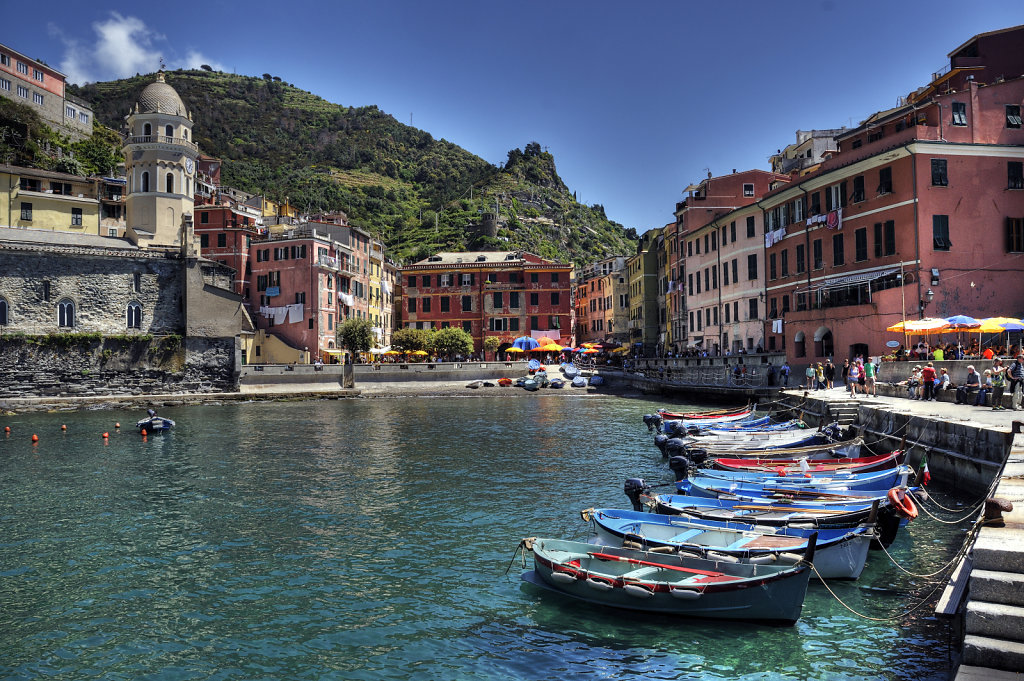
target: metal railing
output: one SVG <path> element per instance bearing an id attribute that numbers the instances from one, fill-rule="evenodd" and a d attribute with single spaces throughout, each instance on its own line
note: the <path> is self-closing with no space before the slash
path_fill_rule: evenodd
<path id="1" fill-rule="evenodd" d="M 180 138 L 161 135 L 144 135 L 140 136 L 132 136 L 128 137 L 128 144 L 142 144 L 153 143 L 170 144 L 185 147 L 194 151 L 198 151 L 197 145 L 187 140 Z"/>

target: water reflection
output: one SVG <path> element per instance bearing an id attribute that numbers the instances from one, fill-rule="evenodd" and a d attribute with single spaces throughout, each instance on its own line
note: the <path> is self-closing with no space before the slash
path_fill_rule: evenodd
<path id="1" fill-rule="evenodd" d="M 99 435 L 115 421 L 134 423 L 130 414 L 105 412 L 18 416 L 18 433 L 41 432 L 37 448 L 15 440 L 0 440 L 0 516 L 5 530 L 0 540 L 1 678 L 159 678 L 531 679 L 547 676 L 582 678 L 862 678 L 894 673 L 913 678 L 943 678 L 945 624 L 924 617 L 877 624 L 854 618 L 819 587 L 812 586 L 801 622 L 788 628 L 688 621 L 613 612 L 568 601 L 521 584 L 518 564 L 504 576 L 518 539 L 529 535 L 581 537 L 587 532 L 577 513 L 588 506 L 623 506 L 622 481 L 629 476 L 662 482 L 671 476 L 638 418 L 656 405 L 640 400 L 558 398 L 365 400 L 238 404 L 166 410 L 179 424 L 173 433 L 141 439 L 134 431 L 113 432 L 105 447 Z M 853 607 L 878 617 L 924 593 L 926 584 L 892 570 L 882 556 L 874 556 L 861 581 L 833 587 Z M 929 572 L 951 555 L 945 540 L 958 530 L 915 522 L 892 554 L 914 572 Z M 66 436 L 53 435 L 63 421 L 70 425 Z"/>

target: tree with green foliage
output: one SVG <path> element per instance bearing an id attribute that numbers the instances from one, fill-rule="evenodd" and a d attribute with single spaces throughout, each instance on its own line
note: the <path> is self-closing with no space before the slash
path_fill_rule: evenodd
<path id="1" fill-rule="evenodd" d="M 431 333 L 430 350 L 437 356 L 469 355 L 473 352 L 474 344 L 471 335 L 461 328 L 449 327 L 436 330 Z"/>
<path id="2" fill-rule="evenodd" d="M 501 344 L 501 339 L 496 336 L 486 336 L 483 342 L 483 351 L 491 353 L 496 353 Z"/>
<path id="3" fill-rule="evenodd" d="M 429 351 L 430 341 L 430 331 L 419 329 L 403 328 L 392 332 L 391 349 L 401 352 L 413 352 L 418 350 Z"/>
<path id="4" fill-rule="evenodd" d="M 371 349 L 373 341 L 372 324 L 368 319 L 349 318 L 338 326 L 336 333 L 337 342 L 343 347 L 354 353 L 361 352 L 367 352 Z"/>

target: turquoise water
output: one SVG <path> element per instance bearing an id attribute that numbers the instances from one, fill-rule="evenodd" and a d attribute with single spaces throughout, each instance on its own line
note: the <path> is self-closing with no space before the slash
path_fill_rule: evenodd
<path id="1" fill-rule="evenodd" d="M 179 424 L 172 434 L 141 439 L 130 427 L 139 412 L 103 411 L 1 417 L 14 431 L 0 446 L 0 679 L 785 679 L 946 678 L 949 632 L 927 606 L 908 618 L 878 622 L 859 619 L 840 606 L 819 583 L 811 585 L 799 624 L 786 628 L 675 619 L 610 611 L 565 600 L 521 582 L 519 559 L 505 575 L 521 536 L 587 537 L 578 510 L 593 506 L 629 507 L 621 485 L 628 476 L 661 483 L 671 477 L 639 418 L 659 405 L 638 399 L 530 395 L 518 398 L 428 398 L 236 404 L 163 410 Z M 876 552 L 859 582 L 831 584 L 851 608 L 881 618 L 916 602 L 934 583 L 904 575 Z M 947 560 L 962 532 L 926 519 L 913 522 L 891 550 L 913 572 L 929 573 Z"/>

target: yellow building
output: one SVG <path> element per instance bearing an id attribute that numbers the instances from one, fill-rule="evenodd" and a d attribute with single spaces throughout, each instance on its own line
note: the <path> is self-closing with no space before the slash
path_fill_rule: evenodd
<path id="1" fill-rule="evenodd" d="M 375 239 L 371 239 L 369 246 L 368 271 L 368 307 L 367 312 L 374 334 L 374 346 L 378 348 L 384 347 L 390 343 L 390 335 L 385 325 L 385 313 L 390 311 L 390 296 L 385 291 L 385 281 L 384 270 L 385 260 L 383 243 Z"/>
<path id="2" fill-rule="evenodd" d="M 101 209 L 95 180 L 74 175 L 0 164 L 0 226 L 63 231 L 106 236 L 106 232 L 101 232 Z"/>

